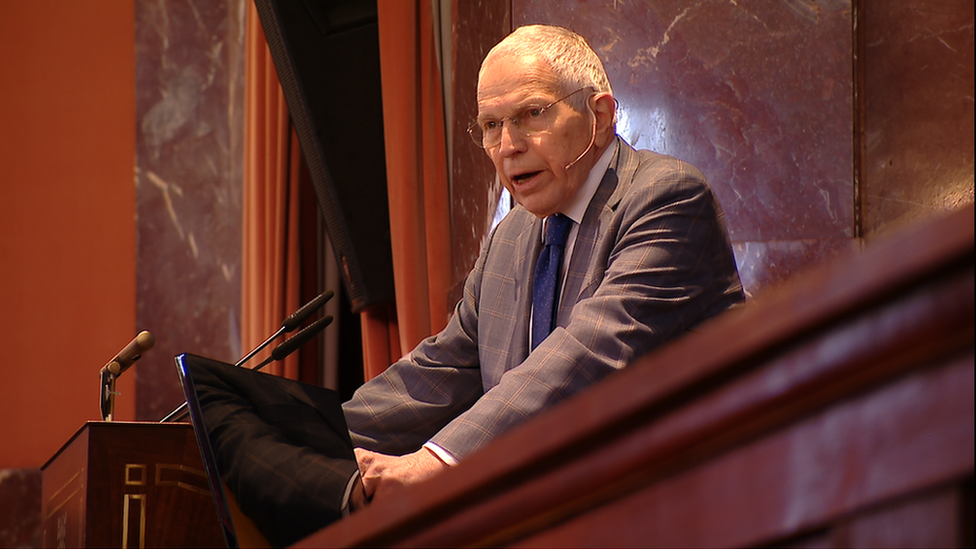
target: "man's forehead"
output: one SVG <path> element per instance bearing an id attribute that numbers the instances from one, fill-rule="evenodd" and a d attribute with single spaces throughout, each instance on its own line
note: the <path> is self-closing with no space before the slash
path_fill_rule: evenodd
<path id="1" fill-rule="evenodd" d="M 480 77 L 478 87 L 478 101 L 479 113 L 486 109 L 490 109 L 502 103 L 507 105 L 539 99 L 550 99 L 556 92 L 556 79 L 548 63 L 533 56 L 506 55 L 490 59 Z"/>
<path id="2" fill-rule="evenodd" d="M 548 103 L 556 99 L 556 92 L 549 85 L 539 82 L 527 82 L 509 87 L 492 88 L 483 94 L 479 93 L 478 104 L 479 111 L 490 110 L 494 108 L 517 107 L 541 102 Z"/>

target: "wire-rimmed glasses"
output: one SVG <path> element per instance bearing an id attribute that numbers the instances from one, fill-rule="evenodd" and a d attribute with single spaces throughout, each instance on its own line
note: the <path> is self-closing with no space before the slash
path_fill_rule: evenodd
<path id="1" fill-rule="evenodd" d="M 548 113 L 553 106 L 591 87 L 585 86 L 571 93 L 544 106 L 531 105 L 524 108 L 512 116 L 496 119 L 487 118 L 473 123 L 466 130 L 477 146 L 488 149 L 497 145 L 501 142 L 502 129 L 506 120 L 511 124 L 510 128 L 518 129 L 524 135 L 528 136 L 547 131 L 551 125 L 551 118 Z"/>

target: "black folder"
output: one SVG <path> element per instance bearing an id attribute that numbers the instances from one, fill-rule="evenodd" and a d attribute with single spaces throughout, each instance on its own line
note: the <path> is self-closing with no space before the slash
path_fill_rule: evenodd
<path id="1" fill-rule="evenodd" d="M 201 376 L 217 374 L 249 382 L 272 384 L 292 394 L 298 394 L 303 400 L 312 402 L 315 409 L 325 420 L 324 425 L 328 425 L 335 434 L 335 449 L 331 443 L 327 451 L 332 457 L 356 461 L 338 395 L 335 391 L 294 381 L 190 354 L 182 354 L 175 358 L 190 418 L 193 425 L 211 490 L 213 494 L 218 517 L 223 529 L 227 546 L 233 548 L 239 546 L 237 533 L 231 513 L 213 443 L 209 438 L 208 415 L 201 403 L 198 388 Z M 263 531 L 270 541 L 274 538 Z M 252 380 L 247 376 L 258 376 Z"/>

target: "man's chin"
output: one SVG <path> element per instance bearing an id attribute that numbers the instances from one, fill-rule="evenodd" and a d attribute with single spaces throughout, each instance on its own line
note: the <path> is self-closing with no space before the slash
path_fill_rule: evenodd
<path id="1" fill-rule="evenodd" d="M 532 214 L 539 218 L 544 218 L 556 212 L 549 204 L 541 204 L 537 201 L 535 201 L 530 198 L 526 200 L 522 200 L 518 197 L 516 197 L 516 201 Z"/>

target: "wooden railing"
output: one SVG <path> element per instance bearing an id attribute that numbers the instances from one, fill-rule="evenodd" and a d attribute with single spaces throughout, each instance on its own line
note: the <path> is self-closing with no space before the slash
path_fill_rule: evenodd
<path id="1" fill-rule="evenodd" d="M 834 261 L 764 295 L 761 301 L 730 312 L 513 431 L 432 480 L 398 493 L 303 540 L 298 546 L 557 546 L 902 545 L 972 545 L 974 439 L 973 352 L 973 209 L 971 205 L 951 215 L 872 245 L 859 254 Z"/>

